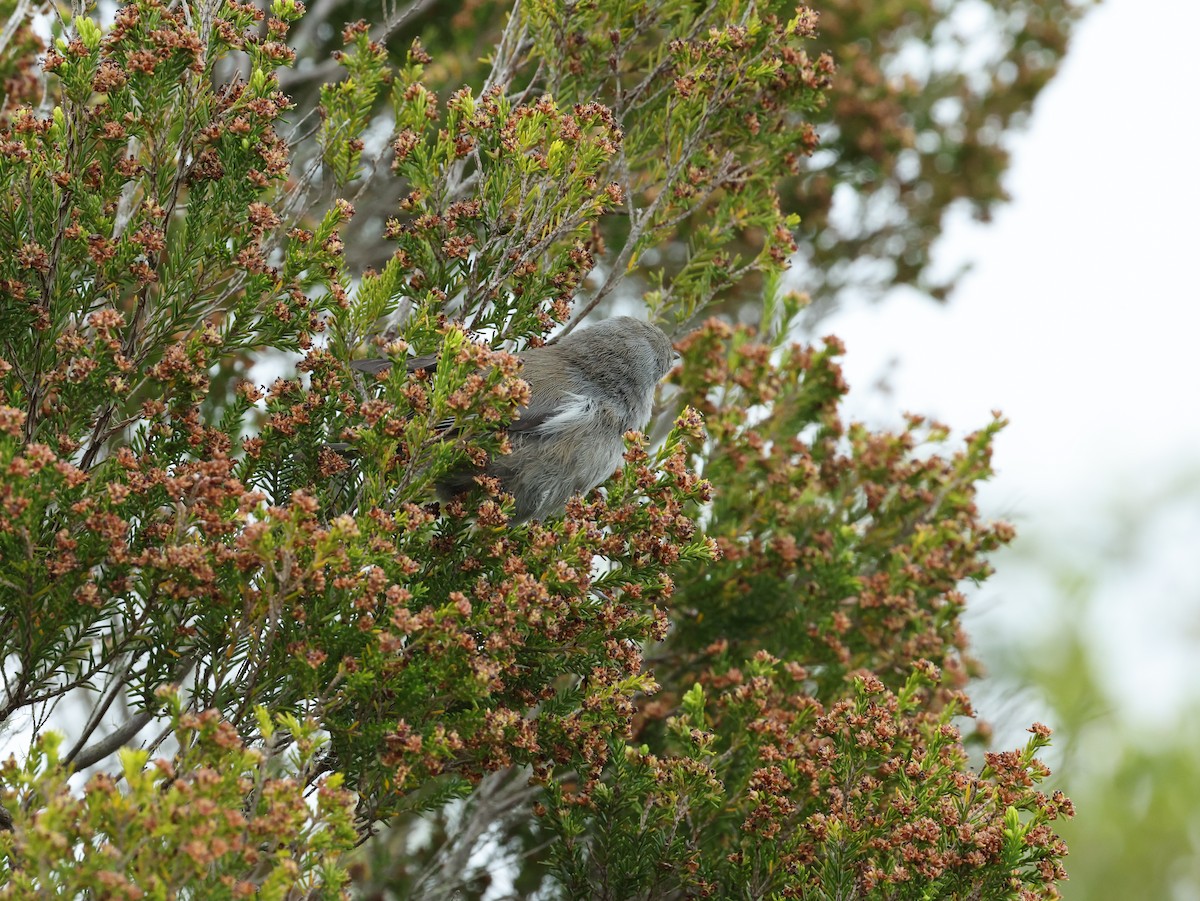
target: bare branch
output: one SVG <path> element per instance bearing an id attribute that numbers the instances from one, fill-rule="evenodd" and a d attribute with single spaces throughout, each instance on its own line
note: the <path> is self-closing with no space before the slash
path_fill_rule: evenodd
<path id="1" fill-rule="evenodd" d="M 74 762 L 76 770 L 83 770 L 95 764 L 125 745 L 153 719 L 156 714 L 151 710 L 145 710 L 131 718 L 103 739 L 80 752 L 76 757 Z"/>

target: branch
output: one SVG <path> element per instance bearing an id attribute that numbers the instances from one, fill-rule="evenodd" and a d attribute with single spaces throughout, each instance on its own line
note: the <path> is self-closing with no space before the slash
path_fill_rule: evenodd
<path id="1" fill-rule="evenodd" d="M 85 769 L 98 762 L 124 745 L 155 717 L 156 711 L 152 709 L 147 709 L 135 715 L 97 743 L 81 751 L 73 749 L 67 762 L 73 757 L 75 771 Z M 172 681 L 180 682 L 187 677 L 196 664 L 195 652 L 187 654 L 179 660 L 179 667 Z M 161 736 L 155 743 L 161 742 Z"/>
<path id="2" fill-rule="evenodd" d="M 98 762 L 114 752 L 127 743 L 131 739 L 154 718 L 154 710 L 145 710 L 124 723 L 113 732 L 95 744 L 79 753 L 74 762 L 76 770 L 83 770 Z"/>
<path id="3" fill-rule="evenodd" d="M 514 0 L 513 7 L 500 40 L 497 45 L 492 70 L 488 75 L 480 92 L 481 97 L 495 85 L 507 86 L 516 70 L 518 57 L 526 45 L 526 28 L 520 16 L 520 0 Z"/>

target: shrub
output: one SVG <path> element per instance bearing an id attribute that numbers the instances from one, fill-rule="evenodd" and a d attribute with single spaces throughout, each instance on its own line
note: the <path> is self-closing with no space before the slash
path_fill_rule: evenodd
<path id="1" fill-rule="evenodd" d="M 23 750 L 0 773 L 11 830 L 0 834 L 0 897 L 341 897 L 349 875 L 419 897 L 481 897 L 498 878 L 520 893 L 583 897 L 1054 897 L 1064 848 L 1049 827 L 1070 802 L 1037 792 L 1046 730 L 973 774 L 952 718 L 969 714 L 959 584 L 987 576 L 986 555 L 1012 536 L 1008 526 L 981 522 L 973 501 L 999 420 L 950 453 L 947 428 L 915 417 L 895 435 L 841 422 L 838 342 L 787 343 L 804 303 L 781 279 L 795 246 L 796 215 L 781 209 L 777 186 L 804 171 L 835 76 L 810 9 L 735 3 L 525 4 L 506 21 L 480 88 L 448 89 L 454 57 L 440 63 L 416 40 L 397 62 L 367 24 L 347 25 L 334 77 L 297 105 L 279 87 L 295 58 L 286 41 L 301 4 L 132 0 L 106 28 L 82 12 L 57 26 L 38 67 L 39 38 L 18 9 L 5 52 L 0 148 L 0 355 L 0 719 Z M 654 317 L 676 328 L 719 306 L 758 306 L 760 331 L 709 320 L 682 338 L 653 439 L 630 433 L 624 471 L 551 522 L 510 526 L 511 502 L 492 484 L 436 509 L 432 486 L 449 470 L 498 452 L 527 391 L 511 349 L 535 344 L 636 292 Z M 376 229 L 389 250 L 369 269 L 348 262 L 346 240 L 357 201 L 378 193 L 400 198 Z M 402 355 L 439 353 L 438 367 L 363 381 L 348 364 L 360 354 Z M 389 865 L 353 848 L 390 822 Z"/>

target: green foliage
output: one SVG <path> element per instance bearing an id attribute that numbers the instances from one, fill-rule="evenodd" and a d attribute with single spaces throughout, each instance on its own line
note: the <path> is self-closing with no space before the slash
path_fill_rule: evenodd
<path id="1" fill-rule="evenodd" d="M 678 580 L 677 605 L 694 612 L 679 617 L 668 647 L 688 665 L 708 659 L 712 642 L 723 642 L 738 660 L 760 649 L 806 663 L 825 696 L 859 668 L 869 668 L 894 689 L 903 683 L 915 661 L 924 658 L 954 672 L 960 685 L 967 662 L 957 653 L 964 645 L 957 619 L 965 600 L 956 587 L 965 580 L 981 580 L 991 571 L 982 557 L 1013 537 L 1008 524 L 980 522 L 974 503 L 974 485 L 990 476 L 991 441 L 1003 424 L 999 419 L 967 439 L 965 448 L 948 457 L 937 453 L 949 440 L 948 428 L 912 415 L 901 434 L 873 433 L 858 423 L 845 427 L 837 413 L 846 388 L 836 361 L 842 345 L 831 337 L 820 347 L 775 348 L 714 320 L 681 342 L 686 363 L 679 378 L 682 399 L 704 414 L 709 440 L 702 455 L 704 476 L 723 488 L 707 512 L 706 530 L 722 552 L 718 561 Z"/>
<path id="2" fill-rule="evenodd" d="M 635 2 L 619 4 L 532 3 L 527 14 L 532 44 L 549 65 L 546 81 L 555 98 L 602 98 L 625 131 L 616 165 L 629 194 L 629 227 L 615 265 L 623 269 L 642 263 L 655 289 L 645 297 L 650 309 L 684 320 L 750 273 L 777 268 L 795 248 L 790 229 L 798 222 L 780 213 L 775 196 L 776 183 L 816 146 L 815 132 L 804 119 L 819 109 L 834 65 L 828 56 L 811 59 L 806 49 L 815 33 L 816 13 L 782 3 L 744 6 L 736 2 Z M 644 265 L 646 252 L 663 244 L 685 227 L 688 245 L 682 266 Z M 740 236 L 761 235 L 757 252 L 744 261 L 735 249 Z"/>
<path id="3" fill-rule="evenodd" d="M 286 899 L 303 890 L 313 899 L 340 897 L 339 856 L 354 842 L 353 795 L 342 787 L 341 774 L 315 775 L 321 747 L 315 723 L 286 718 L 295 743 L 289 759 L 245 747 L 232 727 L 211 710 L 199 716 L 180 713 L 179 698 L 168 696 L 175 739 L 180 749 L 173 758 L 150 761 L 147 751 L 122 749 L 116 774 L 96 773 L 78 794 L 68 788 L 60 737 L 52 732 L 38 738 L 20 766 L 12 758 L 4 765 L 3 778 L 21 808 L 37 809 L 37 818 L 17 834 L 0 832 L 0 898 L 27 898 L 37 896 L 131 898 L 176 897 Z"/>
<path id="4" fill-rule="evenodd" d="M 564 840 L 555 846 L 555 865 L 567 896 L 620 899 L 690 896 L 729 898 L 738 897 L 916 899 L 936 897 L 1040 897 L 1045 877 L 1062 873 L 1056 861 L 1065 848 L 1047 824 L 1072 811 L 1060 792 L 1050 799 L 1030 787 L 1048 773 L 1033 756 L 1046 742 L 1044 727 L 1036 727 L 1025 752 L 992 756 L 981 775 L 964 772 L 964 751 L 951 720 L 959 706 L 932 704 L 938 671 L 929 664 L 919 665 L 896 694 L 871 675 L 854 677 L 850 695 L 827 710 L 806 691 L 806 671 L 760 652 L 742 671 L 726 670 L 724 686 L 709 701 L 698 684 L 683 697 L 679 714 L 667 720 L 666 754 L 628 747 L 611 769 L 612 781 L 596 786 L 585 803 L 557 786 L 550 792 L 545 820 Z"/>
<path id="5" fill-rule="evenodd" d="M 910 286 L 944 300 L 957 276 L 933 271 L 931 251 L 951 210 L 987 220 L 1007 199 L 1003 179 L 1009 163 L 1007 136 L 1024 125 L 1036 99 L 1057 71 L 1078 21 L 1093 0 L 974 0 L 957 3 L 922 0 L 841 0 L 811 5 L 819 17 L 817 35 L 798 48 L 811 62 L 828 52 L 836 64 L 820 108 L 786 121 L 778 157 L 759 156 L 754 148 L 769 137 L 773 116 L 754 109 L 760 128 L 753 133 L 731 107 L 726 117 L 743 136 L 731 145 L 735 157 L 754 156 L 777 176 L 792 165 L 796 173 L 774 185 L 783 214 L 800 217 L 787 226 L 805 264 L 798 276 L 820 313 L 843 295 L 880 295 L 896 285 Z M 419 38 L 433 58 L 443 100 L 462 84 L 495 84 L 496 74 L 555 82 L 554 99 L 599 99 L 613 109 L 629 141 L 657 160 L 667 138 L 655 111 L 671 98 L 666 78 L 646 79 L 674 54 L 715 86 L 751 88 L 769 65 L 769 52 L 739 78 L 726 57 L 716 60 L 691 55 L 717 28 L 718 51 L 737 39 L 730 26 L 745 27 L 748 40 L 761 39 L 769 5 L 726 3 L 598 3 L 522 5 L 540 52 L 522 58 L 524 32 L 508 18 L 510 4 L 499 0 L 420 0 L 373 24 L 370 35 L 378 42 L 393 34 L 392 59 L 400 63 L 411 38 Z M 706 233 L 709 220 L 698 216 L 648 250 L 629 274 L 650 291 L 687 265 L 677 295 L 703 291 L 706 276 L 723 283 L 725 275 L 710 272 L 690 242 L 691 228 Z M 364 16 L 378 18 L 378 8 L 361 0 L 332 0 L 328 36 L 306 22 L 297 33 L 301 53 L 319 59 L 339 46 L 336 27 Z M 362 218 L 349 232 L 349 255 L 358 265 L 380 267 L 391 249 Z M 753 229 L 723 235 L 723 258 L 753 261 L 772 233 Z M 390 217 L 405 188 L 376 180 L 361 202 L 368 216 Z M 302 104 L 332 71 L 316 66 L 282 73 L 283 83 Z M 760 313 L 757 293 L 731 289 L 718 296 L 722 306 L 753 322 Z M 622 246 L 630 225 L 616 218 L 601 226 L 613 248 Z M 785 25 L 796 13 L 794 7 L 770 4 L 770 11 Z M 805 158 L 811 128 L 820 138 L 820 154 Z M 627 99 L 640 107 L 630 116 L 619 111 Z"/>
<path id="6" fill-rule="evenodd" d="M 106 29 L 85 14 L 66 24 L 37 72 L 35 35 L 20 22 L 0 69 L 9 76 L 0 122 L 0 396 L 0 724 L 30 733 L 30 749 L 0 771 L 12 832 L 0 835 L 0 893 L 172 897 L 341 897 L 355 845 L 391 821 L 400 835 L 424 814 L 446 846 L 411 844 L 399 856 L 393 885 L 419 897 L 489 890 L 468 864 L 483 835 L 508 857 L 519 890 L 564 896 L 959 897 L 1000 892 L 1053 898 L 1062 848 L 1046 823 L 1067 808 L 1032 792 L 1042 738 L 972 776 L 949 718 L 965 711 L 959 583 L 988 575 L 984 555 L 1009 539 L 1007 526 L 979 522 L 973 501 L 999 421 L 947 456 L 947 429 L 915 419 L 898 435 L 840 422 L 839 344 L 786 345 L 804 299 L 780 291 L 796 225 L 775 190 L 816 146 L 813 122 L 834 83 L 810 10 L 773 2 L 528 4 L 514 10 L 476 87 L 462 86 L 416 41 L 398 66 L 369 25 L 348 26 L 332 80 L 303 106 L 279 90 L 300 5 L 131 0 Z M 683 322 L 725 297 L 758 298 L 769 328 L 762 337 L 712 321 L 677 344 L 683 361 L 661 398 L 660 441 L 630 433 L 623 471 L 552 521 L 512 526 L 510 500 L 492 480 L 438 508 L 429 504 L 440 476 L 508 449 L 504 431 L 529 396 L 513 351 L 543 342 L 614 296 L 638 275 L 655 318 Z M 390 248 L 377 270 L 348 264 L 344 234 L 381 183 L 398 199 L 374 225 Z M 365 380 L 349 363 L 365 353 L 394 359 L 387 374 Z M 249 380 L 258 361 L 284 369 L 269 388 Z M 401 366 L 409 352 L 439 355 L 436 369 Z M 312 138 L 278 131 L 319 112 Z"/>
<path id="7" fill-rule="evenodd" d="M 338 187 L 344 185 L 356 173 L 361 157 L 363 143 L 360 136 L 368 125 L 373 105 L 384 83 L 384 64 L 386 56 L 382 47 L 369 39 L 365 22 L 346 28 L 342 38 L 351 49 L 341 54 L 339 59 L 346 71 L 346 77 L 338 82 L 323 85 L 321 89 L 321 129 L 317 137 L 323 152 L 322 159 Z"/>

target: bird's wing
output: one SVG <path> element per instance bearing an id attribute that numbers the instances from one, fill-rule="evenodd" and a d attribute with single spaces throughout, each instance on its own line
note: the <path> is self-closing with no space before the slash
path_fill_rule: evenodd
<path id="1" fill-rule="evenodd" d="M 573 390 L 575 380 L 570 372 L 554 354 L 551 348 L 526 349 L 521 355 L 522 363 L 521 377 L 530 385 L 530 403 L 519 410 L 519 418 L 508 426 L 509 433 L 541 437 L 561 430 L 588 413 L 587 400 Z"/>
<path id="2" fill-rule="evenodd" d="M 377 378 L 380 373 L 386 373 L 392 368 L 394 361 L 387 358 L 368 358 L 350 361 L 350 365 L 352 369 Z M 405 362 L 405 368 L 407 372 L 415 372 L 419 370 L 435 371 L 438 361 L 437 353 L 407 358 Z M 440 432 L 447 432 L 454 424 L 454 419 L 445 419 L 440 421 L 435 425 L 435 429 Z"/>
<path id="3" fill-rule="evenodd" d="M 387 358 L 369 358 L 367 359 L 353 360 L 350 364 L 353 370 L 375 375 L 390 370 L 393 365 L 394 361 Z M 405 362 L 406 371 L 413 372 L 423 369 L 432 372 L 436 370 L 438 359 L 436 353 L 408 358 Z"/>
<path id="4" fill-rule="evenodd" d="M 509 433 L 521 435 L 548 435 L 584 422 L 594 414 L 594 404 L 584 396 L 570 392 L 567 385 L 563 384 L 562 372 L 538 356 L 536 351 L 526 353 L 524 369 L 521 374 L 531 385 L 531 404 L 519 410 L 519 417 L 508 426 Z M 388 372 L 395 361 L 385 358 L 370 358 L 351 361 L 351 369 L 373 376 Z M 423 369 L 432 372 L 436 370 L 439 355 L 430 354 L 408 358 L 405 362 L 406 371 L 413 372 Z M 452 424 L 452 419 L 438 425 L 444 430 Z"/>
<path id="5" fill-rule="evenodd" d="M 552 398 L 535 392 L 531 406 L 520 410 L 519 418 L 508 426 L 509 432 L 517 434 L 538 434 L 542 436 L 548 436 L 588 422 L 595 417 L 596 403 L 583 395 L 563 391 Z"/>

